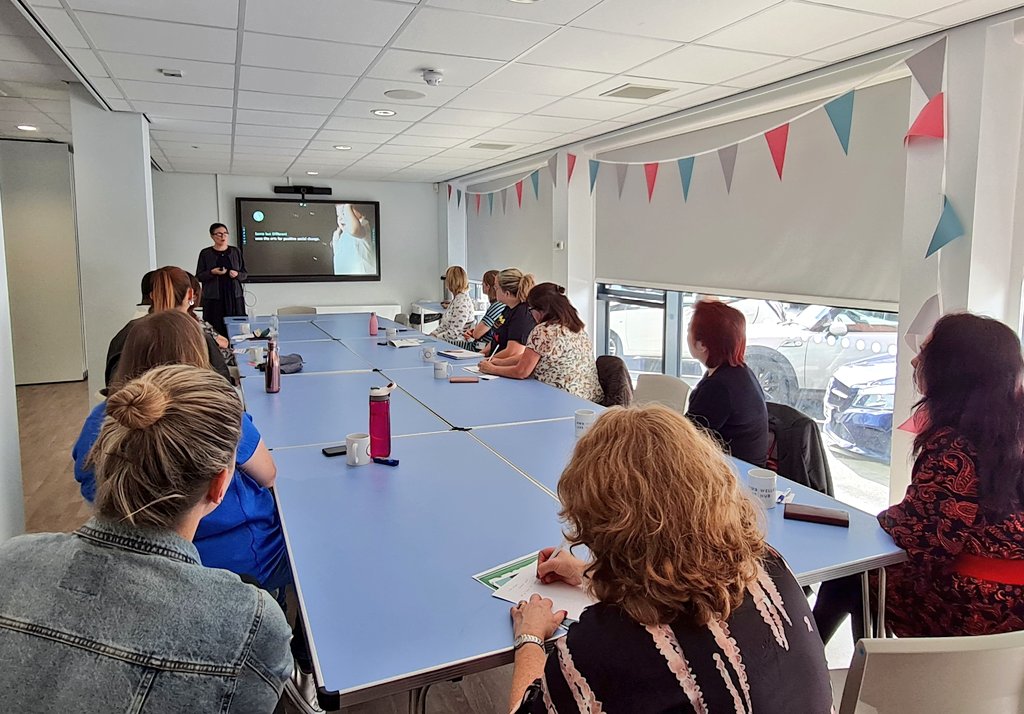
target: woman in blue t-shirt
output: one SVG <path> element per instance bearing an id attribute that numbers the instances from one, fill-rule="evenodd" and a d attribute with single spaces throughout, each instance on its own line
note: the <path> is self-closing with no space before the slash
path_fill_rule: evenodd
<path id="1" fill-rule="evenodd" d="M 279 591 L 292 580 L 281 527 L 270 488 L 276 479 L 276 466 L 250 416 L 243 413 L 241 434 L 236 453 L 237 468 L 222 503 L 200 522 L 194 541 L 204 566 L 224 569 L 251 578 L 268 591 Z M 182 364 L 210 368 L 206 345 L 199 325 L 186 314 L 175 311 L 164 311 L 138 319 L 128 336 L 118 369 L 111 383 L 111 393 L 115 393 L 122 385 L 156 366 L 172 364 Z M 95 479 L 87 457 L 98 436 L 106 415 L 106 403 L 101 403 L 91 411 L 73 448 L 75 478 L 80 484 L 83 497 L 91 503 L 95 497 Z"/>

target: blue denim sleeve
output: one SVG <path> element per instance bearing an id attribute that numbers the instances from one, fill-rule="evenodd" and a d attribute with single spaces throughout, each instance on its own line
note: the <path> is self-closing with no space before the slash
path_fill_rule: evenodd
<path id="1" fill-rule="evenodd" d="M 74 461 L 74 476 L 80 487 L 83 498 L 90 503 L 94 502 L 96 488 L 94 475 L 91 469 L 87 469 L 84 464 L 88 454 L 99 435 L 105 415 L 105 402 L 98 405 L 91 411 L 82 428 L 81 432 L 72 449 L 72 457 Z"/>
<path id="2" fill-rule="evenodd" d="M 236 453 L 236 464 L 241 466 L 251 459 L 261 439 L 261 435 L 248 413 L 243 413 L 242 422 L 242 429 L 240 438 Z"/>

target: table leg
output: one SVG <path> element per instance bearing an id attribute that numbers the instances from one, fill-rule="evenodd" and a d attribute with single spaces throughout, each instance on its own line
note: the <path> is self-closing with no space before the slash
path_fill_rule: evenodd
<path id="1" fill-rule="evenodd" d="M 886 572 L 884 567 L 878 569 L 878 596 L 877 600 L 878 614 L 876 632 L 878 637 L 886 638 L 885 619 L 886 607 L 885 603 L 886 593 Z"/>
<path id="2" fill-rule="evenodd" d="M 870 603 L 870 588 L 869 573 L 866 571 L 861 574 L 862 598 L 864 637 L 869 638 L 873 637 L 873 626 L 874 622 L 871 614 Z"/>

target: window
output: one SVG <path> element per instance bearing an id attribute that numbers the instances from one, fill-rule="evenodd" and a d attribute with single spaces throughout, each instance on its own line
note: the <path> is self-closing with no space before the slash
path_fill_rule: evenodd
<path id="1" fill-rule="evenodd" d="M 746 361 L 760 382 L 768 400 L 793 406 L 820 423 L 839 499 L 873 513 L 887 506 L 897 348 L 897 313 L 836 306 L 800 304 L 774 300 L 700 295 L 690 292 L 655 291 L 625 286 L 598 286 L 599 305 L 607 304 L 607 331 L 598 331 L 609 344 L 608 353 L 622 355 L 631 371 L 659 371 L 680 377 L 694 386 L 703 374 L 703 366 L 690 356 L 685 335 L 696 300 L 706 297 L 722 300 L 744 313 L 747 324 Z M 661 297 L 661 307 L 639 307 L 624 296 L 653 293 Z M 668 333 L 675 345 L 656 345 Z M 673 306 L 678 306 L 678 318 L 673 318 Z M 663 357 L 674 352 L 679 359 Z"/>

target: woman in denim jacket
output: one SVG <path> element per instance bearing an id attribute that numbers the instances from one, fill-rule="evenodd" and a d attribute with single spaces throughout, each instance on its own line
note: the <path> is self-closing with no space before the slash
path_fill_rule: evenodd
<path id="1" fill-rule="evenodd" d="M 196 366 L 161 366 L 126 384 L 107 400 L 107 416 L 91 457 L 97 480 L 96 516 L 73 534 L 40 534 L 17 537 L 0 546 L 0 661 L 0 687 L 4 710 L 22 712 L 237 712 L 246 714 L 273 711 L 293 664 L 289 648 L 290 629 L 280 608 L 268 594 L 227 571 L 203 567 L 192 541 L 200 520 L 221 504 L 233 476 L 235 451 L 241 431 L 242 409 L 234 389 L 217 373 Z"/>

